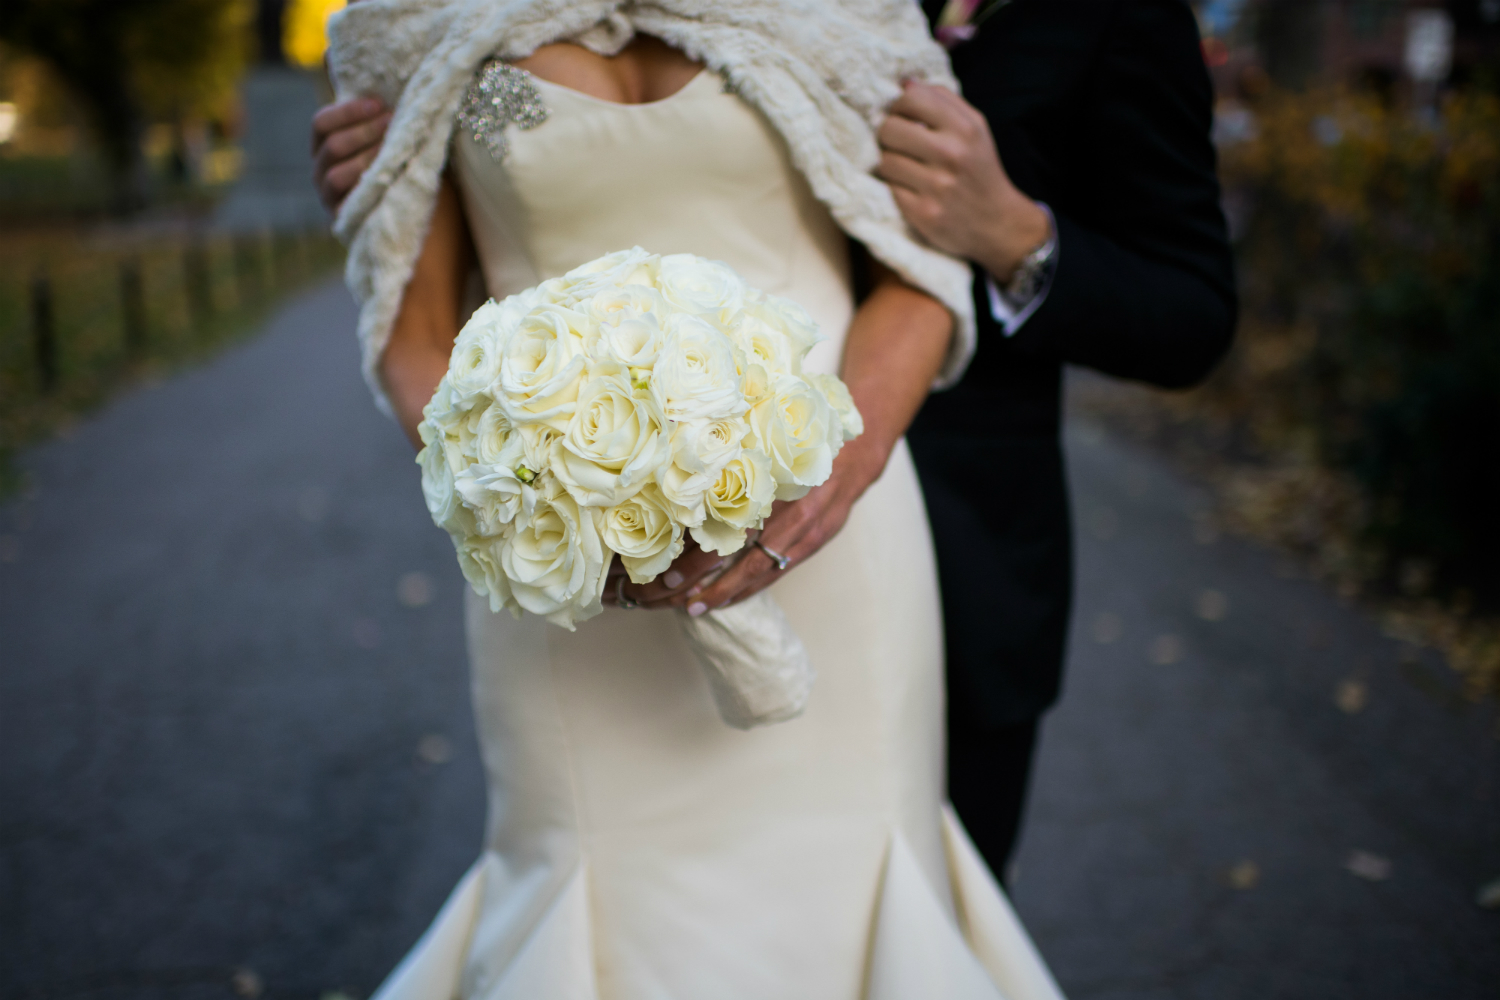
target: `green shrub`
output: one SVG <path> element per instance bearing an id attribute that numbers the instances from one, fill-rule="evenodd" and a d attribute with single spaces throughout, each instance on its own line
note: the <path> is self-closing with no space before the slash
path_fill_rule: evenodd
<path id="1" fill-rule="evenodd" d="M 1313 466 L 1347 476 L 1361 497 L 1353 523 L 1323 526 L 1331 533 L 1345 532 L 1362 553 L 1357 563 L 1366 581 L 1495 606 L 1500 599 L 1500 168 L 1500 102 L 1488 95 L 1454 95 L 1432 116 L 1349 93 L 1270 94 L 1255 105 L 1255 136 L 1221 150 L 1225 187 L 1242 209 L 1239 255 L 1243 301 L 1241 340 L 1227 365 L 1189 406 L 1225 426 L 1247 457 L 1273 463 Z"/>

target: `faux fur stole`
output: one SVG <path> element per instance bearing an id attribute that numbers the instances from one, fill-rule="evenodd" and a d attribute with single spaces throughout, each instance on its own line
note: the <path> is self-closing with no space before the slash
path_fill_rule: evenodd
<path id="1" fill-rule="evenodd" d="M 359 326 L 366 377 L 383 411 L 391 412 L 376 370 L 428 227 L 460 102 L 476 68 L 490 55 L 519 60 L 546 43 L 573 38 L 601 51 L 617 50 L 635 29 L 662 39 L 725 77 L 740 96 L 761 111 L 785 139 L 795 165 L 840 226 L 893 270 L 946 305 L 956 318 L 954 342 L 936 388 L 958 381 L 976 344 L 970 267 L 923 244 L 906 226 L 887 187 L 870 173 L 879 160 L 875 131 L 905 78 L 921 78 L 957 89 L 944 52 L 933 40 L 914 0 L 366 0 L 342 9 L 329 22 L 331 71 L 340 97 L 374 94 L 396 109 L 381 152 L 339 212 L 334 231 L 349 245 L 347 280 L 361 307 Z"/>

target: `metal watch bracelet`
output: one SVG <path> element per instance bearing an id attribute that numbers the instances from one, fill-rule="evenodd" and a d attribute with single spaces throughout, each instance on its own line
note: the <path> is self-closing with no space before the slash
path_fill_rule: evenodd
<path id="1" fill-rule="evenodd" d="M 1050 266 L 1055 256 L 1058 243 L 1055 225 L 1051 221 L 1049 212 L 1049 234 L 1046 240 L 1024 257 L 1002 291 L 1007 303 L 1014 308 L 1021 308 L 1030 303 L 1045 285 Z"/>

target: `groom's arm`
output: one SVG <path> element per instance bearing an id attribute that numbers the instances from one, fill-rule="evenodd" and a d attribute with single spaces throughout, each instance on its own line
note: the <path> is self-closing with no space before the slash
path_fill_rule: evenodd
<path id="1" fill-rule="evenodd" d="M 336 102 L 319 109 L 312 121 L 312 149 L 314 169 L 314 184 L 325 209 L 334 214 L 378 153 L 393 113 L 376 97 L 357 97 Z"/>
<path id="2" fill-rule="evenodd" d="M 1066 162 L 1052 163 L 1057 243 L 1055 270 L 1035 312 L 1011 330 L 1014 349 L 1170 387 L 1189 385 L 1204 377 L 1229 346 L 1236 310 L 1231 256 L 1219 201 L 1214 150 L 1209 138 L 1213 97 L 1192 15 L 1184 4 L 1159 0 L 1120 2 L 1087 75 L 1088 89 L 1068 103 L 1066 125 L 1080 136 Z M 916 83 L 895 103 L 879 135 L 885 153 L 880 167 L 909 222 L 935 246 L 975 262 L 1003 287 L 1019 259 L 1038 244 L 1038 205 L 1012 185 L 996 152 L 989 122 L 980 111 L 944 89 Z"/>

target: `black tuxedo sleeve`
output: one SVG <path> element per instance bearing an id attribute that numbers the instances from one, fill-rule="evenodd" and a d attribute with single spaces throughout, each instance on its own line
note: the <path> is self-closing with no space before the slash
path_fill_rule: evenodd
<path id="1" fill-rule="evenodd" d="M 1017 351 L 1170 387 L 1187 386 L 1203 378 L 1230 346 L 1236 311 L 1233 271 L 1210 137 L 1212 94 L 1192 13 L 1182 0 L 1123 0 L 1113 6 L 1109 24 L 1099 37 L 1099 53 L 1067 106 L 1072 110 L 1052 127 L 1071 131 L 1071 163 L 1056 165 L 1067 174 L 1069 197 L 1053 203 L 1061 251 L 1047 299 L 1013 338 Z"/>

